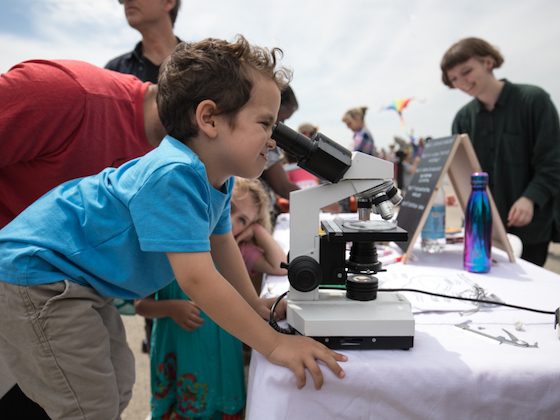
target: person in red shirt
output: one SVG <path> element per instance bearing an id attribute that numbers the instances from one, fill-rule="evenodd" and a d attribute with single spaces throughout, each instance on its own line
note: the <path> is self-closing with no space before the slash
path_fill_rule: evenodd
<path id="1" fill-rule="evenodd" d="M 157 85 L 141 81 L 135 77 L 103 69 L 84 62 L 64 60 L 57 61 L 33 60 L 17 64 L 0 77 L 0 228 L 5 226 L 29 205 L 52 188 L 68 180 L 94 174 L 109 166 L 117 166 L 129 160 L 145 154 L 158 144 L 165 135 L 165 131 L 159 119 L 156 102 Z M 26 397 L 10 378 L 2 378 L 2 391 L 10 389 L 0 397 L 0 412 L 6 413 L 6 409 L 22 418 L 49 419 L 42 409 Z"/>
<path id="2" fill-rule="evenodd" d="M 0 228 L 7 224 L 29 205 L 52 188 L 67 180 L 94 174 L 109 166 L 118 166 L 128 160 L 141 156 L 159 144 L 165 133 L 158 116 L 156 102 L 157 85 L 140 81 L 135 77 L 103 69 L 84 62 L 65 60 L 56 61 L 34 60 L 18 64 L 0 76 L 0 190 Z"/>

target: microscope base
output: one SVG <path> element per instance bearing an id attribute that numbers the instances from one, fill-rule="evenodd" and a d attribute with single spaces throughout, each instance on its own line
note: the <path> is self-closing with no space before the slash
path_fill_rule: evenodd
<path id="1" fill-rule="evenodd" d="M 375 300 L 365 302 L 347 299 L 345 290 L 319 290 L 319 300 L 313 301 L 295 301 L 288 299 L 287 316 L 288 323 L 301 334 L 316 339 L 330 348 L 347 350 L 356 349 L 408 349 L 413 347 L 414 333 L 414 319 L 412 315 L 410 303 L 402 295 L 395 293 L 379 292 Z"/>

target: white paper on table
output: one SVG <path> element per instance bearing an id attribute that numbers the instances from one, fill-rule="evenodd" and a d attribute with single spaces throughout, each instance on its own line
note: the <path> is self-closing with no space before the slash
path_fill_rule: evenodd
<path id="1" fill-rule="evenodd" d="M 472 281 L 463 273 L 451 271 L 440 271 L 436 274 L 432 274 L 426 271 L 420 270 L 414 273 L 406 272 L 402 270 L 396 269 L 379 276 L 380 288 L 409 288 L 453 296 L 472 298 L 482 297 L 479 295 L 484 295 L 484 290 L 479 287 L 476 283 Z M 400 292 L 411 302 L 413 313 L 428 312 L 450 312 L 457 311 L 461 312 L 474 311 L 479 309 L 478 303 L 434 296 L 413 292 Z"/>

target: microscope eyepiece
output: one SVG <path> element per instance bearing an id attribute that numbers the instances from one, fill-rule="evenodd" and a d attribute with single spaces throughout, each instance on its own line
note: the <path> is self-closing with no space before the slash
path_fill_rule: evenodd
<path id="1" fill-rule="evenodd" d="M 295 156 L 298 161 L 303 160 L 313 151 L 314 145 L 311 139 L 293 130 L 287 126 L 281 123 L 277 123 L 273 129 L 272 138 L 276 141 L 278 146 L 287 152 Z"/>
<path id="2" fill-rule="evenodd" d="M 282 123 L 277 123 L 272 132 L 272 138 L 276 141 L 278 146 L 296 157 L 298 166 L 321 178 L 334 183 L 338 182 L 344 175 L 351 165 L 352 153 L 347 149 L 327 137 L 321 133 L 316 133 L 311 139 L 293 130 Z"/>

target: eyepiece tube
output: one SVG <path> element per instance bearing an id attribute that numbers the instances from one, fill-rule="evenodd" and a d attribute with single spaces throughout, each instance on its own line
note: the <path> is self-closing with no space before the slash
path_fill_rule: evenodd
<path id="1" fill-rule="evenodd" d="M 282 123 L 278 123 L 275 127 L 272 134 L 272 138 L 276 141 L 278 146 L 289 153 L 295 156 L 298 161 L 305 158 L 306 156 L 310 154 L 314 147 L 313 141 L 307 137 L 295 131 Z"/>
<path id="2" fill-rule="evenodd" d="M 296 157 L 298 166 L 325 180 L 335 183 L 340 180 L 351 165 L 351 152 L 321 133 L 317 133 L 311 139 L 293 130 L 287 126 L 281 123 L 277 123 L 272 132 L 272 137 L 277 143 L 279 147 L 292 154 Z"/>

